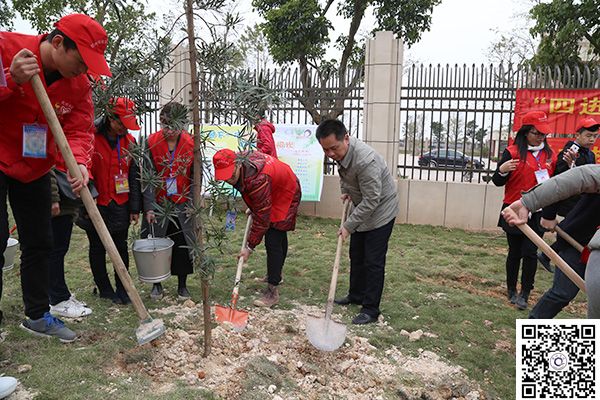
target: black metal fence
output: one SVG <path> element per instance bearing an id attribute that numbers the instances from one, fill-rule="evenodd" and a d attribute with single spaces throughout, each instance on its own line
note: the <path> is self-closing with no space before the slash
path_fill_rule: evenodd
<path id="1" fill-rule="evenodd" d="M 407 178 L 440 181 L 460 181 L 487 182 L 495 169 L 497 160 L 505 147 L 512 128 L 516 88 L 600 88 L 600 68 L 593 69 L 576 67 L 536 68 L 501 64 L 497 65 L 444 65 L 412 65 L 404 68 L 400 107 L 401 128 L 398 134 L 400 149 L 398 168 L 399 175 Z M 304 105 L 302 95 L 310 94 L 314 100 L 315 108 L 319 114 L 325 114 L 333 101 L 342 98 L 345 111 L 339 116 L 352 134 L 362 139 L 362 127 L 364 86 L 361 82 L 346 94 L 341 93 L 337 76 L 324 78 L 313 71 L 308 74 L 313 87 L 308 93 L 303 86 L 298 68 L 254 72 L 250 75 L 256 82 L 259 78 L 272 88 L 281 90 L 281 102 L 270 105 L 266 117 L 275 124 L 314 124 L 313 117 Z M 207 77 L 201 87 L 200 111 L 202 122 L 214 124 L 230 124 L 243 122 L 231 98 L 226 94 L 214 101 L 213 78 Z M 159 129 L 157 113 L 145 116 L 144 130 L 149 133 Z M 158 105 L 159 98 L 157 93 L 148 98 L 154 108 Z M 325 160 L 327 173 L 333 173 L 333 164 Z M 354 76 L 355 71 L 348 71 L 347 82 Z"/>
<path id="2" fill-rule="evenodd" d="M 534 68 L 501 64 L 497 65 L 465 66 L 413 65 L 405 69 L 400 108 L 402 126 L 400 136 L 399 175 L 409 178 L 442 181 L 464 181 L 487 182 L 495 169 L 497 160 L 506 146 L 509 133 L 512 129 L 516 88 L 594 88 L 600 85 L 600 69 L 559 67 L 553 68 Z"/>

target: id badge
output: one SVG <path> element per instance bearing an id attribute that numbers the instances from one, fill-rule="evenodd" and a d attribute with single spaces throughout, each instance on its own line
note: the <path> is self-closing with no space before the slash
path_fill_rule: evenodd
<path id="1" fill-rule="evenodd" d="M 169 177 L 167 178 L 166 179 L 166 186 L 167 196 L 177 195 L 177 182 L 176 177 Z"/>
<path id="2" fill-rule="evenodd" d="M 23 157 L 36 158 L 46 158 L 47 156 L 46 148 L 47 144 L 47 126 L 36 124 L 23 124 Z"/>
<path id="3" fill-rule="evenodd" d="M 226 213 L 225 227 L 225 231 L 234 231 L 235 229 L 237 213 L 233 210 L 228 210 Z"/>
<path id="4" fill-rule="evenodd" d="M 128 176 L 125 174 L 114 175 L 116 193 L 118 194 L 129 193 L 129 189 Z"/>
<path id="5" fill-rule="evenodd" d="M 538 185 L 539 184 L 549 179 L 550 179 L 550 177 L 547 169 L 541 169 L 536 171 L 535 170 L 535 174 Z"/>

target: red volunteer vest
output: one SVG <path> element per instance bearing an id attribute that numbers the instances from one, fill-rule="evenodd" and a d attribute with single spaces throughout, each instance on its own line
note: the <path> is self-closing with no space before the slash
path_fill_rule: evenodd
<path id="1" fill-rule="evenodd" d="M 127 152 L 131 143 L 132 144 L 136 142 L 132 135 L 128 134 L 123 137 L 119 137 L 120 149 L 120 161 L 119 158 L 119 152 L 117 146 L 113 149 L 104 135 L 96 133 L 95 138 L 95 146 L 94 153 L 92 157 L 92 175 L 99 194 L 97 198 L 97 205 L 106 206 L 113 200 L 120 205 L 126 203 L 129 199 L 129 193 L 116 194 L 115 176 L 122 173 L 128 176 L 131 159 Z"/>
<path id="2" fill-rule="evenodd" d="M 520 162 L 515 170 L 511 172 L 508 180 L 505 186 L 505 192 L 504 203 L 509 204 L 521 198 L 523 192 L 528 190 L 537 185 L 535 171 L 542 169 L 547 169 L 550 177 L 553 174 L 556 162 L 556 156 L 554 152 L 549 160 L 547 154 L 543 149 L 538 154 L 537 160 L 529 150 L 525 162 Z M 507 147 L 512 159 L 520 159 L 518 147 L 515 144 Z"/>
<path id="3" fill-rule="evenodd" d="M 183 203 L 188 200 L 191 183 L 191 170 L 193 163 L 193 140 L 190 134 L 186 132 L 181 132 L 174 154 L 170 155 L 167 142 L 163 135 L 163 131 L 161 130 L 149 136 L 148 141 L 149 146 L 154 166 L 158 174 L 163 179 L 163 184 L 157 194 L 157 202 L 161 202 L 164 197 L 167 197 L 166 182 L 167 178 L 172 177 L 176 177 L 177 190 L 177 194 L 168 197 L 173 203 Z"/>

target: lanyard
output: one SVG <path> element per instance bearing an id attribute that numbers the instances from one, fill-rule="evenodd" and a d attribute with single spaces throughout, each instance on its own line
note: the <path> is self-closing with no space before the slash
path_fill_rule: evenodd
<path id="1" fill-rule="evenodd" d="M 121 175 L 123 174 L 122 170 L 121 159 L 121 152 L 120 141 L 120 137 L 121 136 L 117 135 L 117 144 L 118 162 L 120 174 Z"/>
<path id="2" fill-rule="evenodd" d="M 174 158 L 176 150 L 176 147 L 173 151 L 169 150 L 170 157 L 169 164 L 170 175 L 172 176 L 173 175 L 173 171 L 172 167 L 174 162 Z"/>
<path id="3" fill-rule="evenodd" d="M 538 171 L 539 170 L 543 169 L 541 167 L 540 161 L 541 155 L 542 150 L 539 150 L 537 156 L 534 156 L 535 159 L 538 167 Z"/>

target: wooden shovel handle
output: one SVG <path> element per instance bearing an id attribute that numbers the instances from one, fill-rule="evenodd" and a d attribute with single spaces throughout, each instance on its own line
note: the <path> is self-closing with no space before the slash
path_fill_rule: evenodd
<path id="1" fill-rule="evenodd" d="M 243 258 L 240 257 L 238 261 L 237 268 L 234 285 L 232 299 L 232 303 L 237 300 L 237 296 L 239 291 L 239 286 L 244 262 Z M 241 249 L 242 251 L 246 247 L 249 231 L 252 224 L 252 214 L 248 214 L 247 221 L 242 242 Z M 232 307 L 235 307 L 235 304 L 232 304 Z"/>
<path id="2" fill-rule="evenodd" d="M 87 186 L 84 186 L 80 193 L 81 198 L 86 209 L 100 238 L 106 249 L 118 275 L 132 302 L 133 307 L 141 320 L 147 320 L 151 318 L 132 282 L 131 278 L 120 256 L 104 222 L 98 210 L 95 202 Z M 78 179 L 82 179 L 82 174 L 66 139 L 65 135 L 44 87 L 39 76 L 35 75 L 31 80 L 31 84 L 40 105 L 52 132 L 56 143 L 64 159 L 70 175 Z"/>
<path id="3" fill-rule="evenodd" d="M 581 291 L 586 292 L 584 280 L 537 234 L 533 230 L 528 224 L 520 224 L 515 226 L 517 226 L 542 252 L 546 254 L 559 269 L 575 284 L 576 284 Z"/>
<path id="4" fill-rule="evenodd" d="M 343 240 L 342 235 L 338 235 L 336 252 L 333 267 L 332 274 L 328 296 L 325 315 L 325 319 L 330 319 L 333 308 L 334 297 L 335 295 L 339 270 Z M 347 212 L 349 208 L 350 200 L 346 199 L 344 202 L 340 226 L 340 230 L 342 228 L 347 216 Z"/>
<path id="5" fill-rule="evenodd" d="M 567 242 L 574 248 L 581 253 L 582 252 L 584 247 L 568 234 L 561 228 L 557 226 L 556 225 L 555 230 L 559 236 Z"/>

